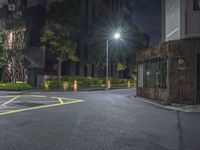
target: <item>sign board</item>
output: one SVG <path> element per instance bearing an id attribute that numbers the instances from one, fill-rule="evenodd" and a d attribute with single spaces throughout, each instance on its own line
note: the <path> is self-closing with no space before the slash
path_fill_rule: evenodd
<path id="1" fill-rule="evenodd" d="M 184 66 L 178 66 L 178 70 L 185 71 L 186 69 L 186 67 Z"/>

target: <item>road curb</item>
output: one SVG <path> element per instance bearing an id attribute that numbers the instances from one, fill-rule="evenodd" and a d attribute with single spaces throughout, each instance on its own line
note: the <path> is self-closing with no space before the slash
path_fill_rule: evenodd
<path id="1" fill-rule="evenodd" d="M 157 102 L 153 102 L 152 100 L 145 98 L 133 96 L 128 97 L 134 100 L 141 101 L 155 106 L 159 107 L 163 109 L 177 111 L 185 112 L 190 113 L 195 112 L 196 113 L 200 113 L 200 110 L 187 109 L 185 108 L 171 106 L 167 105 L 167 106 L 161 104 Z M 188 104 L 187 106 L 189 106 Z"/>

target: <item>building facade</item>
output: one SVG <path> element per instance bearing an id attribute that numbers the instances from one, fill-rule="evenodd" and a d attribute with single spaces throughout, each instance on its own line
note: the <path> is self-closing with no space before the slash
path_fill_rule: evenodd
<path id="1" fill-rule="evenodd" d="M 191 38 L 200 37 L 200 1 L 198 0 L 162 0 L 162 40 L 165 41 L 175 40 Z"/>
<path id="2" fill-rule="evenodd" d="M 148 49 L 142 52 L 137 55 L 138 71 L 138 75 L 137 96 L 163 100 L 174 102 L 193 104 L 200 104 L 200 47 L 200 0 L 162 0 L 162 38 L 163 42 L 157 46 L 153 48 Z"/>
<path id="3" fill-rule="evenodd" d="M 94 77 L 95 75 L 95 65 L 88 65 L 89 54 L 89 50 L 91 49 L 90 41 L 91 31 L 92 26 L 98 19 L 102 17 L 106 18 L 106 17 L 110 16 L 110 18 L 115 18 L 121 20 L 123 19 L 130 22 L 132 21 L 131 16 L 132 15 L 131 11 L 132 5 L 131 0 L 81 0 L 79 1 L 80 11 L 80 32 L 78 33 L 78 37 L 77 41 L 78 45 L 77 50 L 77 55 L 81 61 L 77 62 L 65 61 L 62 70 L 63 70 L 62 74 L 65 75 L 70 75 L 89 76 Z M 45 74 L 55 75 L 56 73 L 56 65 L 55 58 L 47 55 L 45 71 Z M 112 70 L 111 68 L 112 64 L 109 69 Z M 103 71 L 102 76 L 104 76 L 103 74 L 104 72 Z M 111 76 L 111 72 L 110 70 L 110 74 Z M 106 45 L 106 40 L 105 43 Z"/>
<path id="4" fill-rule="evenodd" d="M 31 85 L 36 86 L 40 84 L 41 79 L 38 79 L 38 76 L 49 75 L 57 75 L 57 62 L 55 56 L 49 55 L 48 53 L 39 50 L 40 44 L 40 39 L 42 28 L 45 23 L 45 14 L 47 10 L 49 4 L 56 1 L 63 1 L 61 0 L 16 0 L 11 3 L 7 0 L 3 0 L 4 4 L 0 9 L 0 18 L 8 18 L 9 9 L 13 9 L 14 13 L 17 5 L 23 5 L 23 18 L 26 18 L 26 32 L 27 42 L 25 50 L 25 61 L 27 65 L 28 81 Z M 87 66 L 88 55 L 90 47 L 89 43 L 90 41 L 89 37 L 90 31 L 92 25 L 99 17 L 103 17 L 110 16 L 113 18 L 123 19 L 127 21 L 131 22 L 131 10 L 132 6 L 131 4 L 132 0 L 79 0 L 79 4 L 76 4 L 80 6 L 80 33 L 78 33 L 77 46 L 77 54 L 80 60 L 79 62 L 71 62 L 67 61 L 63 63 L 63 69 L 62 75 L 71 75 L 90 76 L 94 76 L 95 69 L 94 65 Z"/>

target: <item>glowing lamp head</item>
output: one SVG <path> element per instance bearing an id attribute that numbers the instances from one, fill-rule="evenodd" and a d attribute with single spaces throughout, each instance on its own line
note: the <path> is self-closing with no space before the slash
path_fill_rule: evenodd
<path id="1" fill-rule="evenodd" d="M 118 33 L 115 33 L 114 35 L 114 39 L 118 39 L 122 36 Z"/>

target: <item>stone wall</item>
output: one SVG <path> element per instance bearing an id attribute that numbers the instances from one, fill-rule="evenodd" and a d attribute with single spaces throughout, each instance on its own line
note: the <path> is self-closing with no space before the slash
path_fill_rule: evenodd
<path id="1" fill-rule="evenodd" d="M 152 88 L 137 88 L 137 96 L 144 97 L 152 99 L 161 100 L 167 100 L 167 91 L 166 89 Z"/>
<path id="2" fill-rule="evenodd" d="M 137 95 L 141 97 L 145 97 L 157 99 L 168 100 L 175 102 L 184 103 L 193 103 L 198 99 L 196 95 L 197 91 L 196 86 L 196 81 L 197 75 L 196 70 L 196 59 L 197 53 L 200 53 L 200 39 L 187 39 L 183 40 L 173 41 L 162 43 L 155 47 L 148 49 L 147 50 L 137 54 L 137 62 L 144 62 L 147 60 L 154 58 L 163 58 L 163 57 L 167 58 L 167 74 L 166 78 L 167 78 L 166 89 L 160 89 L 156 87 L 154 88 L 138 88 L 137 91 Z"/>

